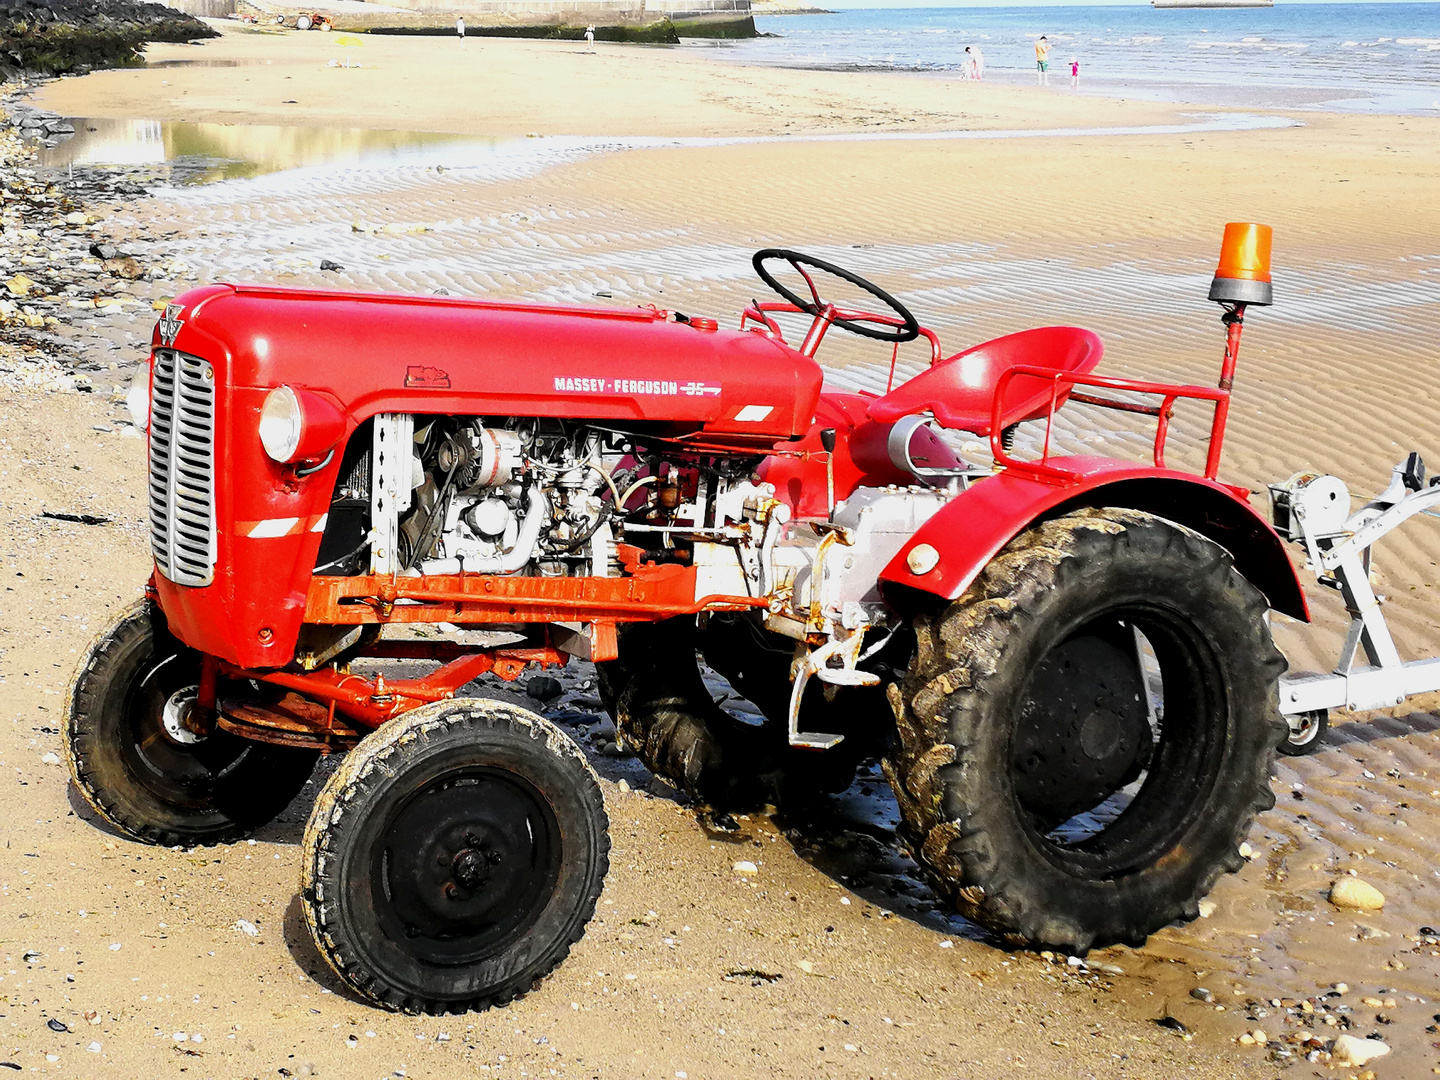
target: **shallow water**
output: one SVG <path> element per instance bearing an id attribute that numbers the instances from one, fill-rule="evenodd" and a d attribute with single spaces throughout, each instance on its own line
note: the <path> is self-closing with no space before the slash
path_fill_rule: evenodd
<path id="1" fill-rule="evenodd" d="M 71 118 L 77 134 L 56 146 L 39 151 L 41 163 L 55 168 L 73 165 L 158 165 L 185 160 L 195 166 L 184 173 L 185 183 L 240 179 L 319 165 L 334 166 L 364 162 L 368 167 L 381 168 L 408 160 L 418 151 L 436 151 L 459 144 L 485 144 L 486 140 L 437 133 L 295 126 L 233 125 L 172 121 Z"/>

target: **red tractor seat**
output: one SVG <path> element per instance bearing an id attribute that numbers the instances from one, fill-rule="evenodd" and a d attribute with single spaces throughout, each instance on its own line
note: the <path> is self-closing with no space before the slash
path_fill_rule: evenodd
<path id="1" fill-rule="evenodd" d="M 870 404 L 867 415 L 879 423 L 895 422 L 907 416 L 927 412 L 942 426 L 983 436 L 990 435 L 994 394 L 998 381 L 1006 370 L 1021 365 L 1050 368 L 1058 372 L 1087 373 L 1096 367 L 1103 355 L 1103 343 L 1095 333 L 1076 327 L 1043 327 L 1000 337 L 944 359 Z M 1051 387 L 1044 381 L 1019 377 L 1009 384 L 1001 415 L 1002 429 L 1022 421 L 1044 417 L 1049 410 Z M 1067 399 L 1070 390 L 1065 387 L 1057 397 L 1057 407 Z"/>

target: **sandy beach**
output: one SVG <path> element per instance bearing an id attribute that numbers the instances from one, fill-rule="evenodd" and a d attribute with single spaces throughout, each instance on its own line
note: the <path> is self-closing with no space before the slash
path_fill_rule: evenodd
<path id="1" fill-rule="evenodd" d="M 1257 490 L 1304 468 L 1337 473 L 1358 495 L 1377 491 L 1411 448 L 1439 462 L 1431 387 L 1440 314 L 1440 119 L 1203 109 L 918 76 L 760 69 L 729 64 L 718 51 L 517 41 L 377 38 L 349 51 L 356 70 L 327 35 L 229 29 L 212 43 L 150 48 L 152 66 L 49 82 L 29 100 L 64 116 L 238 126 L 208 133 L 301 169 L 93 206 L 97 235 L 169 262 L 171 278 L 132 282 L 129 314 L 92 313 L 59 331 L 77 355 L 101 358 L 92 395 L 0 386 L 0 721 L 0 805 L 9 824 L 0 868 L 0 1061 L 51 1076 L 638 1077 L 1352 1077 L 1278 1041 L 1294 1031 L 1379 1033 L 1394 1051 L 1370 1067 L 1383 1080 L 1431 1075 L 1439 957 L 1435 869 L 1440 863 L 1440 700 L 1421 698 L 1387 714 L 1341 715 L 1321 752 L 1276 767 L 1277 806 L 1252 831 L 1253 860 L 1217 887 L 1209 917 L 1090 957 L 1088 967 L 1002 949 L 940 912 L 893 841 L 894 809 L 876 769 L 836 802 L 831 822 L 750 817 L 737 837 L 710 834 L 632 759 L 602 754 L 610 730 L 585 667 L 566 673 L 567 694 L 544 708 L 579 739 L 603 775 L 616 848 L 599 916 L 568 961 L 536 991 L 502 1011 L 439 1019 L 382 1014 L 349 997 L 310 946 L 295 895 L 301 833 L 315 784 L 251 844 L 190 852 L 145 848 L 106 833 L 67 787 L 58 727 L 77 655 L 149 574 L 142 440 L 124 435 L 123 386 L 145 353 L 151 304 L 197 282 L 220 280 L 664 306 L 729 322 L 759 290 L 748 254 L 765 245 L 795 246 L 854 268 L 905 300 L 952 350 L 1027 326 L 1067 322 L 1096 329 L 1108 346 L 1102 373 L 1214 383 L 1223 333 L 1205 294 L 1226 220 L 1274 225 L 1276 305 L 1249 317 L 1222 475 Z M 1379 549 L 1376 577 L 1406 658 L 1440 651 L 1440 531 L 1418 518 Z M 1344 636 L 1344 607 L 1307 577 L 1315 624 L 1276 623 L 1276 637 L 1297 670 L 1328 670 Z M 314 128 L 447 134 L 397 163 L 334 152 L 328 165 L 313 161 Z M 1074 407 L 1061 434 L 1066 448 L 1139 456 L 1150 431 Z M 873 387 L 890 355 L 838 340 L 828 362 L 835 385 Z M 1361 916 L 1326 903 L 1330 882 L 1351 870 L 1386 893 L 1384 911 Z M 1204 416 L 1182 412 L 1171 457 L 1192 466 L 1202 460 Z M 106 516 L 96 527 L 39 517 L 47 509 Z M 730 871 L 742 857 L 760 865 L 753 879 Z M 924 356 L 901 350 L 901 369 L 918 371 Z M 1266 1045 L 1236 1042 L 1259 1028 Z"/>

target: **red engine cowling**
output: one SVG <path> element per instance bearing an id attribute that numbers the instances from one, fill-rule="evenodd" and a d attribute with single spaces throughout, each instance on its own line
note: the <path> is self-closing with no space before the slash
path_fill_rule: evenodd
<path id="1" fill-rule="evenodd" d="M 152 526 L 157 538 L 157 590 L 173 629 L 188 644 L 242 666 L 262 668 L 290 662 L 342 455 L 308 472 L 275 462 L 262 449 L 258 424 L 267 393 L 282 384 L 330 403 L 344 419 L 340 448 L 366 419 L 385 413 L 553 418 L 599 421 L 690 445 L 702 452 L 759 455 L 810 430 L 823 377 L 815 361 L 762 333 L 719 330 L 711 320 L 687 322 L 653 309 L 582 309 L 430 297 L 409 297 L 216 285 L 178 296 L 156 329 L 154 345 L 168 357 L 200 361 L 196 371 L 180 372 L 172 430 L 194 443 L 169 454 L 157 480 L 152 430 Z M 183 432 L 187 392 L 200 402 L 202 414 Z M 173 489 L 182 482 L 204 497 L 193 505 Z M 157 528 L 153 511 L 157 498 L 170 517 Z"/>

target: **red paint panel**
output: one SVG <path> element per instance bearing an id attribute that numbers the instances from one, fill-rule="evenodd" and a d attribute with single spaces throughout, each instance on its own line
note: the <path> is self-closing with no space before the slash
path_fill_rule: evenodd
<path id="1" fill-rule="evenodd" d="M 951 600 L 961 596 L 980 571 L 1007 543 L 1040 517 L 1086 506 L 1115 506 L 1147 511 L 1200 532 L 1229 551 L 1241 573 L 1264 594 L 1273 609 L 1308 622 L 1309 612 L 1303 589 L 1283 542 L 1260 515 L 1226 486 L 1184 472 L 1156 469 L 1099 457 L 1057 458 L 1074 479 L 1064 484 L 1028 477 L 1019 472 L 1004 472 L 973 485 L 925 523 L 881 573 L 880 580 Z M 911 574 L 906 559 L 910 549 L 925 542 L 941 553 L 938 565 L 926 575 Z"/>

